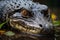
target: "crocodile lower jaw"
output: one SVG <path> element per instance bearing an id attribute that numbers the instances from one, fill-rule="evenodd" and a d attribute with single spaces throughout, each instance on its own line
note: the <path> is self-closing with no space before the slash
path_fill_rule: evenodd
<path id="1" fill-rule="evenodd" d="M 19 25 L 21 24 L 15 23 L 15 21 L 10 21 L 10 25 L 13 27 L 18 29 L 22 32 L 29 33 L 36 34 L 40 33 L 42 29 L 40 29 L 35 27 L 23 26 Z"/>

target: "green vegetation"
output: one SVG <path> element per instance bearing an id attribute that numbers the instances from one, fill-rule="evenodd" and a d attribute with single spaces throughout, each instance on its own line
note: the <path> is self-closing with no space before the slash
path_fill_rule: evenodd
<path id="1" fill-rule="evenodd" d="M 60 21 L 53 21 L 53 25 L 56 26 L 60 26 Z"/>
<path id="2" fill-rule="evenodd" d="M 8 21 L 8 20 L 0 24 L 0 30 L 3 26 L 3 25 L 7 23 Z"/>

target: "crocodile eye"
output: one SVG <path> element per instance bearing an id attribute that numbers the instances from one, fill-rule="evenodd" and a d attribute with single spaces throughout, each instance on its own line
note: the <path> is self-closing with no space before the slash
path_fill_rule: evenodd
<path id="1" fill-rule="evenodd" d="M 28 11 L 26 10 L 22 10 L 21 12 L 22 16 L 27 16 L 28 15 Z"/>
<path id="2" fill-rule="evenodd" d="M 27 18 L 32 17 L 32 13 L 29 11 L 25 9 L 23 9 L 23 11 L 22 9 L 20 13 L 23 15 L 21 16 Z"/>

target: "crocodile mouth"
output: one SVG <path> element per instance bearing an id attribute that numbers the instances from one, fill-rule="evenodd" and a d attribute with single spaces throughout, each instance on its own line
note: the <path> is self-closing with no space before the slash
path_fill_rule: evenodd
<path id="1" fill-rule="evenodd" d="M 17 19 L 10 19 L 10 25 L 15 28 L 19 29 L 21 32 L 33 34 L 39 34 L 40 33 L 42 29 L 31 26 L 27 25 L 20 21 L 17 21 Z"/>

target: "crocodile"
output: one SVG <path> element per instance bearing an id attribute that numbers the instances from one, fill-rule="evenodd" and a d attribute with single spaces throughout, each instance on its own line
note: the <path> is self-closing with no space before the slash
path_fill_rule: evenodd
<path id="1" fill-rule="evenodd" d="M 0 14 L 2 14 L 2 19 L 4 20 L 8 20 L 9 18 L 9 24 L 10 26 L 19 30 L 24 33 L 31 34 L 39 34 L 42 30 L 50 32 L 49 31 L 53 28 L 52 23 L 50 19 L 50 15 L 48 11 L 48 6 L 43 4 L 37 3 L 39 2 L 35 2 L 32 0 L 3 0 L 1 1 L 0 2 Z"/>

